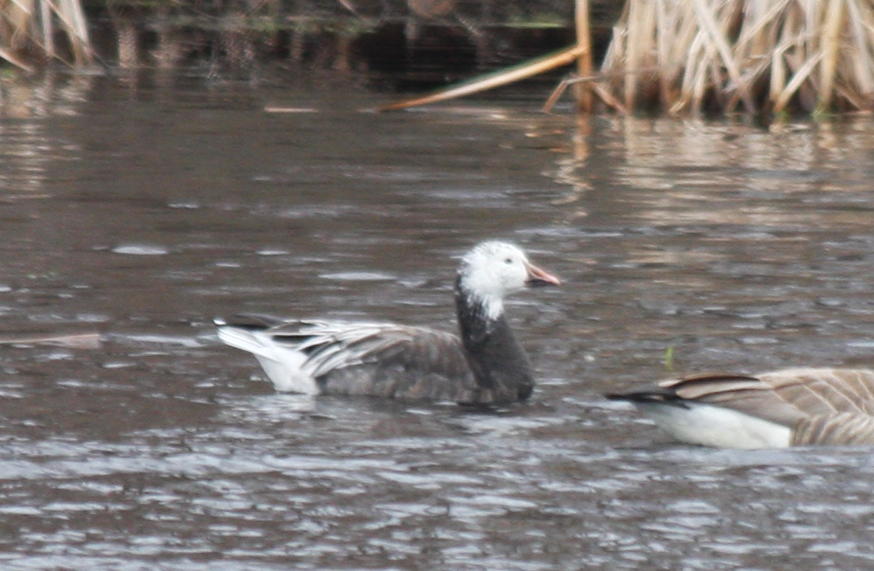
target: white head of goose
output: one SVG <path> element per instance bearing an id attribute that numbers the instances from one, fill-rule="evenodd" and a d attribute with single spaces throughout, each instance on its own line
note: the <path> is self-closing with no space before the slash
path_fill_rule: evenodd
<path id="1" fill-rule="evenodd" d="M 219 338 L 228 345 L 253 353 L 277 390 L 310 394 L 364 395 L 401 399 L 450 400 L 463 403 L 506 403 L 529 398 L 534 386 L 532 370 L 527 356 L 513 334 L 504 314 L 503 301 L 505 296 L 525 288 L 561 284 L 557 277 L 535 266 L 518 247 L 505 242 L 489 241 L 478 244 L 462 258 L 455 283 L 455 300 L 460 336 L 427 328 L 388 323 L 321 321 L 301 321 L 281 322 L 268 318 L 248 316 L 232 322 L 217 321 Z"/>
<path id="2" fill-rule="evenodd" d="M 802 445 L 874 445 L 874 371 L 862 369 L 794 368 L 753 375 L 735 374 L 710 374 L 665 380 L 653 386 L 622 393 L 607 394 L 607 398 L 629 401 L 676 439 L 688 443 L 727 448 L 775 448 Z"/>

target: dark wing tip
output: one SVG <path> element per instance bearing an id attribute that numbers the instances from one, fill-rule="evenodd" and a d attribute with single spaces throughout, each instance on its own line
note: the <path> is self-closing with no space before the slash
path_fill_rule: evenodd
<path id="1" fill-rule="evenodd" d="M 281 323 L 281 320 L 272 316 L 257 314 L 245 314 L 235 314 L 229 318 L 217 317 L 212 320 L 217 327 L 229 326 L 247 330 L 261 330 L 268 329 Z"/>
<path id="2" fill-rule="evenodd" d="M 630 392 L 626 393 L 607 393 L 603 396 L 609 400 L 613 400 L 634 402 L 661 401 L 667 400 L 665 394 L 654 392 Z"/>
<path id="3" fill-rule="evenodd" d="M 609 400 L 620 401 L 624 401 L 634 403 L 652 403 L 672 405 L 685 407 L 685 401 L 673 391 L 657 388 L 653 388 L 619 393 L 607 393 L 603 396 Z"/>

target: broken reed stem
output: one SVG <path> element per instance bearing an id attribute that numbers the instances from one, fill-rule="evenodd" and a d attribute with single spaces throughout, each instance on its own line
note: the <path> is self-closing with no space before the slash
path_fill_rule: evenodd
<path id="1" fill-rule="evenodd" d="M 599 73 L 587 76 L 574 76 L 563 79 L 550 95 L 541 110 L 546 113 L 550 113 L 555 105 L 567 89 L 568 87 L 582 83 L 586 83 L 590 85 L 592 92 L 600 98 L 604 103 L 622 113 L 627 113 L 627 108 L 605 89 L 599 84 L 612 77 L 614 77 L 619 74 L 607 74 Z M 637 70 L 632 70 L 621 73 L 625 75 L 651 73 L 658 69 L 654 67 Z"/>
<path id="2" fill-rule="evenodd" d="M 616 25 L 601 70 L 606 80 L 599 84 L 602 90 L 624 101 L 627 108 L 658 105 L 672 113 L 697 112 L 718 109 L 729 113 L 740 104 L 745 112 L 778 112 L 792 108 L 815 112 L 838 109 L 874 110 L 874 4 L 869 0 L 645 0 L 627 0 L 623 13 Z M 626 70 L 647 69 L 656 67 L 651 77 L 620 73 Z"/>
<path id="3" fill-rule="evenodd" d="M 486 74 L 427 95 L 377 107 L 375 111 L 388 111 L 397 110 L 439 102 L 491 89 L 530 77 L 574 62 L 581 53 L 579 46 L 575 45 L 554 53 L 531 60 L 510 68 Z"/>

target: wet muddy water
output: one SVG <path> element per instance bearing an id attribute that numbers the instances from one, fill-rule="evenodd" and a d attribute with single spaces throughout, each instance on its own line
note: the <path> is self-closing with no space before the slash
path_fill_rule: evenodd
<path id="1" fill-rule="evenodd" d="M 874 365 L 874 121 L 863 116 L 832 123 L 792 123 L 768 129 L 736 122 L 601 117 L 585 122 L 536 112 L 544 93 L 482 99 L 383 116 L 359 111 L 385 100 L 352 85 L 324 89 L 180 80 L 172 82 L 80 78 L 34 92 L 21 111 L 0 121 L 0 564 L 5 568 L 276 568 L 468 569 L 869 567 L 874 564 L 871 450 L 848 448 L 740 452 L 677 446 L 622 404 L 604 401 L 600 394 L 672 373 L 728 368 L 750 372 L 788 365 Z M 540 382 L 530 402 L 486 413 L 447 405 L 275 394 L 251 357 L 217 343 L 211 318 L 246 311 L 290 316 L 383 319 L 453 329 L 451 288 L 456 257 L 477 240 L 495 237 L 514 240 L 566 281 L 564 288 L 519 294 L 507 308 L 518 337 L 529 350 Z M 46 344 L 27 337 L 75 334 L 80 344 Z M 284 107 L 294 112 L 266 113 L 265 106 Z"/>

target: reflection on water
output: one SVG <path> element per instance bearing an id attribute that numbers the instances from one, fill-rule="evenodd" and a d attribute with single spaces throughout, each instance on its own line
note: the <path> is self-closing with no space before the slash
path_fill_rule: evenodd
<path id="1" fill-rule="evenodd" d="M 874 466 L 866 450 L 719 451 L 677 446 L 624 406 L 601 399 L 600 393 L 668 374 L 661 360 L 671 346 L 676 370 L 755 370 L 790 364 L 871 364 L 873 237 L 871 227 L 874 132 L 870 119 L 765 130 L 740 124 L 597 117 L 586 123 L 535 113 L 538 95 L 503 106 L 458 105 L 387 115 L 358 113 L 375 99 L 346 92 L 230 84 L 207 92 L 196 82 L 119 89 L 108 79 L 93 79 L 66 111 L 0 121 L 0 233 L 0 315 L 4 317 L 0 353 L 0 470 L 3 489 L 0 561 L 27 567 L 428 568 L 770 568 L 777 557 L 803 567 L 863 568 L 871 566 L 869 484 Z M 305 317 L 374 318 L 451 328 L 454 257 L 485 236 L 514 239 L 568 281 L 565 288 L 511 301 L 510 316 L 542 379 L 531 402 L 493 411 L 473 411 L 452 405 L 274 394 L 252 358 L 217 344 L 211 318 L 243 310 Z M 53 333 L 99 335 L 100 346 L 46 346 L 38 338 Z M 317 110 L 303 114 L 265 114 L 267 102 Z"/>

